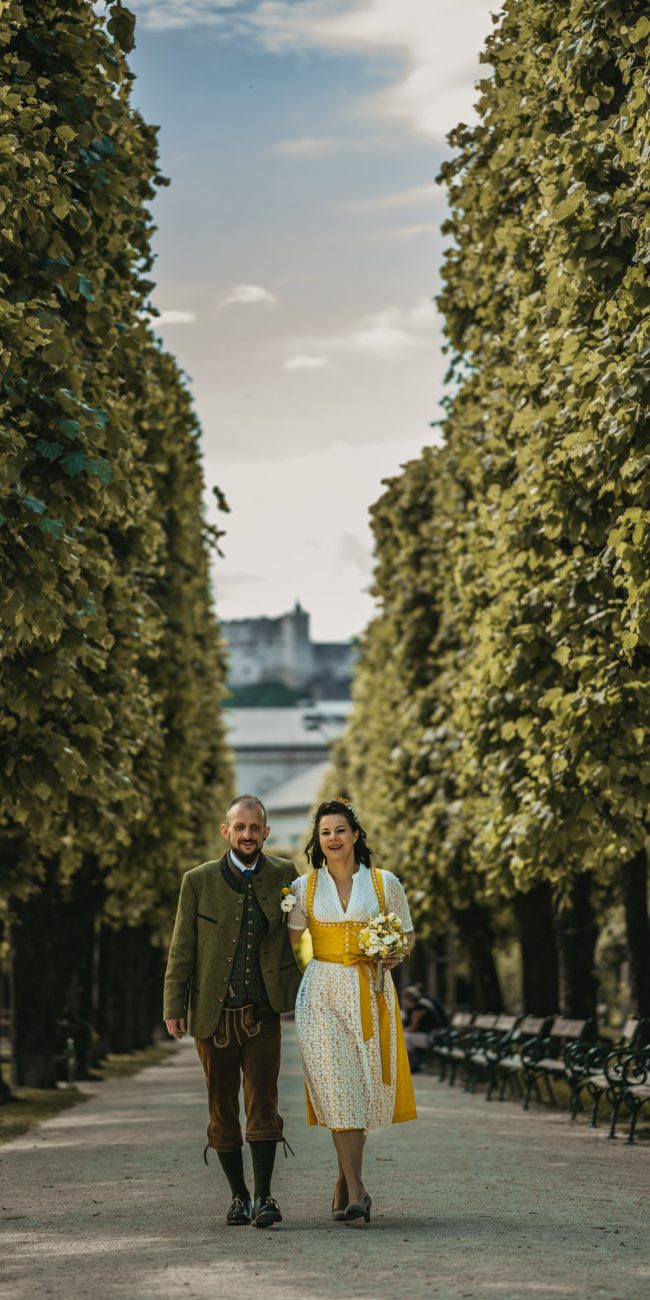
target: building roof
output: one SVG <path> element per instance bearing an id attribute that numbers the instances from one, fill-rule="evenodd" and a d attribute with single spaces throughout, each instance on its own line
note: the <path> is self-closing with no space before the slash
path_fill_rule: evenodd
<path id="1" fill-rule="evenodd" d="M 249 708 L 229 708 L 224 711 L 228 730 L 228 739 L 234 750 L 267 748 L 278 749 L 289 748 L 323 750 L 342 733 L 351 707 L 349 701 L 336 701 L 305 707 Z"/>
<path id="2" fill-rule="evenodd" d="M 306 815 L 315 804 L 319 790 L 329 768 L 329 761 L 325 760 L 311 766 L 264 795 L 265 801 L 271 821 L 274 813 L 304 811 Z"/>

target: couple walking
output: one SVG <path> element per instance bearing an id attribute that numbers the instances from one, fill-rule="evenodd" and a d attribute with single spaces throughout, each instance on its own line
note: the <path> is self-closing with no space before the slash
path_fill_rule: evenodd
<path id="1" fill-rule="evenodd" d="M 270 1190 L 277 1145 L 283 1141 L 283 1122 L 278 1109 L 278 1079 L 280 1064 L 280 1013 L 293 1010 L 305 1077 L 308 1122 L 330 1128 L 339 1165 L 330 1214 L 354 1227 L 370 1222 L 371 1199 L 362 1177 L 363 1150 L 368 1130 L 417 1117 L 397 1000 L 389 972 L 398 960 L 384 958 L 384 987 L 374 978 L 376 964 L 365 959 L 357 942 L 359 932 L 376 914 L 394 912 L 401 920 L 410 950 L 414 939 L 406 897 L 395 875 L 374 868 L 366 835 L 350 802 L 336 799 L 319 804 L 306 854 L 312 870 L 296 880 L 294 863 L 262 852 L 269 833 L 264 805 L 255 795 L 240 795 L 230 804 L 221 830 L 230 847 L 224 858 L 193 868 L 183 879 L 166 974 L 164 1019 L 172 1037 L 192 1033 L 206 1078 L 209 1105 L 208 1148 L 214 1148 L 230 1186 L 232 1201 L 226 1217 L 227 1224 L 267 1227 L 283 1219 Z M 241 1076 L 254 1180 L 252 1202 L 244 1174 L 239 1106 Z M 306 929 L 310 932 L 314 956 L 302 976 L 293 952 Z"/>

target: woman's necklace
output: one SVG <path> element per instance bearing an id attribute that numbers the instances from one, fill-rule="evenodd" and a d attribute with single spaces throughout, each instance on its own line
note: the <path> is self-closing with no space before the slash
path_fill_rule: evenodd
<path id="1" fill-rule="evenodd" d="M 335 884 L 341 905 L 344 911 L 346 911 L 351 897 L 354 879 L 354 876 L 345 888 L 345 892 L 339 887 L 339 883 L 335 880 Z"/>

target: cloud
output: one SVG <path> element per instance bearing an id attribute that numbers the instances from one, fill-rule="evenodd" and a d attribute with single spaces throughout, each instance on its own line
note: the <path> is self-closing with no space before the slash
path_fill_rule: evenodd
<path id="1" fill-rule="evenodd" d="M 289 372 L 308 371 L 315 371 L 327 368 L 331 368 L 331 362 L 327 357 L 315 355 L 300 354 L 290 357 L 284 364 L 284 369 Z"/>
<path id="2" fill-rule="evenodd" d="M 366 579 L 372 572 L 373 565 L 371 548 L 360 538 L 351 532 L 344 532 L 338 536 L 335 557 L 335 572 L 342 572 L 350 569 L 354 569 L 362 573 Z"/>
<path id="3" fill-rule="evenodd" d="M 435 306 L 429 299 L 420 299 L 409 307 L 391 306 L 365 316 L 337 335 L 323 336 L 293 341 L 302 351 L 285 363 L 285 368 L 300 369 L 304 366 L 290 366 L 291 359 L 305 361 L 318 358 L 320 369 L 335 358 L 347 355 L 363 356 L 385 362 L 398 362 L 416 350 L 432 347 L 440 335 L 440 318 Z"/>
<path id="4" fill-rule="evenodd" d="M 491 12 L 495 0 L 383 0 L 248 0 L 131 0 L 141 23 L 150 28 L 208 27 L 225 36 L 256 40 L 268 51 L 280 54 L 289 51 L 313 50 L 387 60 L 387 67 L 402 66 L 397 78 L 387 70 L 387 85 L 360 106 L 365 116 L 376 119 L 377 113 L 441 143 L 458 121 L 473 121 L 474 82 L 488 73 L 477 57 L 492 26 Z"/>
<path id="5" fill-rule="evenodd" d="M 334 137 L 301 137 L 279 141 L 273 146 L 273 152 L 289 156 L 308 157 L 318 157 L 331 152 L 337 148 L 341 142 Z"/>
<path id="6" fill-rule="evenodd" d="M 154 326 L 164 326 L 174 324 L 180 324 L 193 323 L 196 319 L 196 314 L 192 311 L 173 309 L 160 311 L 158 316 L 153 318 Z"/>
<path id="7" fill-rule="evenodd" d="M 340 211 L 364 213 L 383 210 L 424 205 L 430 206 L 436 203 L 442 205 L 446 199 L 442 187 L 435 182 L 431 182 L 404 190 L 373 196 L 363 199 L 345 201 L 339 204 Z"/>
<path id="8" fill-rule="evenodd" d="M 226 34 L 241 27 L 235 11 L 242 5 L 242 0 L 133 0 L 130 7 L 136 14 L 139 24 L 149 29 L 161 31 L 194 27 L 208 27 L 222 29 Z"/>
<path id="9" fill-rule="evenodd" d="M 221 302 L 221 306 L 240 305 L 273 305 L 277 300 L 271 292 L 261 286 L 250 284 L 243 284 L 235 287 Z"/>
<path id="10" fill-rule="evenodd" d="M 310 48 L 371 56 L 383 55 L 402 60 L 402 75 L 367 101 L 366 111 L 404 122 L 413 130 L 441 141 L 456 123 L 473 117 L 474 83 L 482 71 L 477 55 L 492 27 L 490 0 L 398 0 L 313 0 L 295 4 L 295 0 L 266 0 L 250 12 L 250 21 L 269 50 Z"/>
<path id="11" fill-rule="evenodd" d="M 436 233 L 439 228 L 434 224 L 425 224 L 427 223 L 376 231 L 363 237 L 374 241 L 391 240 L 401 241 Z"/>
<path id="12" fill-rule="evenodd" d="M 218 565 L 217 570 L 216 584 L 218 596 L 235 594 L 244 587 L 257 586 L 266 582 L 264 575 L 237 570 L 225 571 Z"/>

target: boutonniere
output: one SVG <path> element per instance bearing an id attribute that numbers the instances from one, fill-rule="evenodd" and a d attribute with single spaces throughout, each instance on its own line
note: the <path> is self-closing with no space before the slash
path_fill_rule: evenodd
<path id="1" fill-rule="evenodd" d="M 297 903 L 297 899 L 290 887 L 284 886 L 281 892 L 281 899 L 280 906 L 283 913 L 285 914 L 284 919 L 286 923 L 288 913 L 289 915 Z"/>

